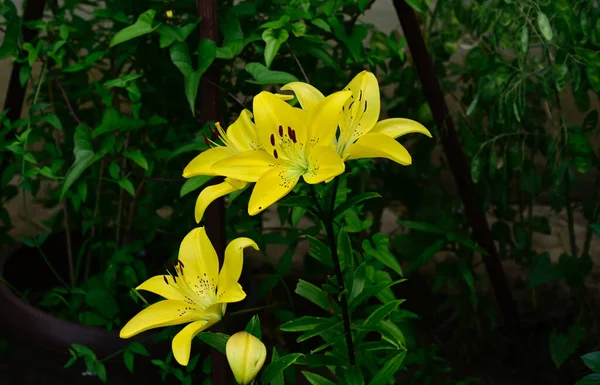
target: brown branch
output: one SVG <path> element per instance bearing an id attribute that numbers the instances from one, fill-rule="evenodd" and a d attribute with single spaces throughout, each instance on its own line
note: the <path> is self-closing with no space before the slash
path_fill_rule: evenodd
<path id="1" fill-rule="evenodd" d="M 55 81 L 59 89 L 68 108 L 70 114 L 79 125 L 81 125 L 82 121 L 78 118 L 73 108 L 72 104 L 71 104 L 65 91 L 57 77 L 53 74 L 54 81 Z"/>

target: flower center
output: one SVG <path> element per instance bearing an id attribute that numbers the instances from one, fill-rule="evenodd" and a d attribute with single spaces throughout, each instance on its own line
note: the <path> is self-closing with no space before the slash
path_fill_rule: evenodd
<path id="1" fill-rule="evenodd" d="M 182 262 L 178 260 L 173 266 L 176 274 L 173 274 L 167 269 L 168 274 L 172 277 L 172 282 L 170 282 L 165 275 L 165 283 L 172 286 L 184 296 L 184 301 L 190 304 L 196 304 L 204 308 L 205 308 L 213 304 L 217 301 L 216 290 L 216 283 L 214 278 L 209 278 L 205 272 L 203 276 L 189 277 L 184 274 L 184 266 Z"/>
<path id="2" fill-rule="evenodd" d="M 277 134 L 271 134 L 270 139 L 270 143 L 273 148 L 272 153 L 273 157 L 280 160 L 285 163 L 288 169 L 296 176 L 301 175 L 308 170 L 309 163 L 306 155 L 305 144 L 298 141 L 296 136 L 296 132 L 293 128 L 289 126 L 285 128 L 280 124 L 277 131 Z"/>

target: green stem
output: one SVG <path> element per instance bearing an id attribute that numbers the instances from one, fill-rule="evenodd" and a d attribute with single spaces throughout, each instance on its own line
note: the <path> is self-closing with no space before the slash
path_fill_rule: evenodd
<path id="1" fill-rule="evenodd" d="M 339 256 L 337 252 L 334 229 L 333 225 L 334 221 L 333 215 L 335 207 L 335 201 L 340 178 L 335 178 L 333 184 L 332 193 L 329 211 L 328 215 L 323 219 L 331 253 L 334 264 L 338 285 L 340 305 L 341 305 L 346 339 L 348 350 L 349 361 L 351 366 L 355 366 L 355 355 L 352 337 L 349 308 L 348 306 L 345 288 Z"/>

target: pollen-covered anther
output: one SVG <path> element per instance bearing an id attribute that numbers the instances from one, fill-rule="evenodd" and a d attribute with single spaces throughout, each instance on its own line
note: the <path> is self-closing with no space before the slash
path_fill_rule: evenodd
<path id="1" fill-rule="evenodd" d="M 203 133 L 203 137 L 206 145 L 209 147 L 211 147 L 211 145 L 210 141 L 206 135 L 207 134 Z"/>
<path id="2" fill-rule="evenodd" d="M 276 149 L 273 150 L 273 155 L 275 159 L 278 159 L 278 154 Z"/>
<path id="3" fill-rule="evenodd" d="M 280 137 L 283 137 L 284 132 L 283 130 L 283 126 L 281 125 L 280 124 L 278 130 Z"/>
<path id="4" fill-rule="evenodd" d="M 275 139 L 274 134 L 271 134 L 270 138 L 270 142 L 273 147 L 275 144 Z"/>
<path id="5" fill-rule="evenodd" d="M 163 276 L 164 280 L 167 285 L 169 284 L 166 276 Z"/>

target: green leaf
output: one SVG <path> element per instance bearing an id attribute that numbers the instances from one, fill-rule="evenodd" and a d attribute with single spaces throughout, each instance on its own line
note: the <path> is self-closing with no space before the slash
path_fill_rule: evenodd
<path id="1" fill-rule="evenodd" d="M 82 125 L 77 126 L 74 136 L 74 150 L 75 160 L 67 172 L 61 190 L 60 199 L 62 200 L 69 189 L 78 179 L 84 171 L 100 158 L 96 156 L 92 149 L 92 141 L 88 126 L 82 124 Z"/>
<path id="2" fill-rule="evenodd" d="M 160 36 L 160 48 L 165 48 L 171 45 L 173 42 L 178 41 L 182 42 L 186 40 L 189 35 L 194 29 L 198 23 L 191 23 L 179 28 L 176 28 L 165 24 L 161 24 L 157 29 Z"/>
<path id="3" fill-rule="evenodd" d="M 271 385 L 285 385 L 283 373 L 282 371 L 281 373 L 276 375 L 271 382 Z M 275 362 L 276 361 L 280 358 L 279 353 L 278 353 L 276 348 L 274 347 L 273 346 L 271 363 Z"/>
<path id="4" fill-rule="evenodd" d="M 307 28 L 305 23 L 303 22 L 305 21 L 298 21 L 292 25 L 292 34 L 293 32 L 294 36 L 299 37 L 304 36 L 306 33 Z"/>
<path id="5" fill-rule="evenodd" d="M 117 184 L 126 191 L 133 197 L 135 197 L 135 189 L 132 182 L 128 179 L 122 179 L 117 181 Z"/>
<path id="6" fill-rule="evenodd" d="M 592 65 L 587 65 L 586 68 L 586 74 L 589 81 L 592 87 L 595 91 L 600 92 L 600 69 L 596 67 L 590 66 Z"/>
<path id="7" fill-rule="evenodd" d="M 201 187 L 215 176 L 199 175 L 200 176 L 195 176 L 188 179 L 182 186 L 180 190 L 180 198 L 195 190 Z"/>
<path id="8" fill-rule="evenodd" d="M 302 373 L 306 378 L 310 384 L 315 385 L 335 385 L 335 383 L 325 378 L 320 375 L 310 372 L 304 371 L 302 371 Z"/>
<path id="9" fill-rule="evenodd" d="M 289 321 L 285 323 L 280 326 L 280 330 L 286 332 L 297 332 L 311 330 L 318 326 L 325 324 L 329 324 L 330 319 L 321 317 L 304 316 L 299 318 Z"/>
<path id="10" fill-rule="evenodd" d="M 538 26 L 543 36 L 546 40 L 551 41 L 553 38 L 553 32 L 548 18 L 544 12 L 540 11 L 539 10 L 537 17 Z"/>
<path id="11" fill-rule="evenodd" d="M 253 335 L 259 339 L 259 340 L 262 339 L 262 334 L 259 317 L 255 314 L 248 323 L 245 329 L 245 331 Z"/>
<path id="12" fill-rule="evenodd" d="M 78 356 L 83 357 L 90 357 L 94 359 L 95 360 L 96 359 L 96 355 L 95 354 L 91 349 L 84 345 L 78 344 L 71 344 L 71 346 Z"/>
<path id="13" fill-rule="evenodd" d="M 327 266 L 333 266 L 332 258 L 330 250 L 328 246 L 318 239 L 312 236 L 307 235 L 310 244 L 309 255 L 317 260 L 323 264 Z"/>
<path id="14" fill-rule="evenodd" d="M 127 350 L 126 349 L 123 355 L 123 358 L 125 366 L 131 374 L 132 372 L 133 374 L 134 364 L 134 355 L 131 351 Z"/>
<path id="15" fill-rule="evenodd" d="M 406 281 L 406 279 L 400 279 L 398 280 L 385 282 L 381 282 L 374 285 L 365 287 L 361 294 L 360 294 L 355 298 L 349 301 L 350 303 L 350 310 L 354 311 L 359 305 L 373 297 L 374 295 L 378 294 L 383 290 L 402 282 Z"/>
<path id="16" fill-rule="evenodd" d="M 336 218 L 341 215 L 346 211 L 367 200 L 375 198 L 380 198 L 381 196 L 380 194 L 372 192 L 363 193 L 358 195 L 353 196 L 349 199 L 345 201 L 337 207 L 335 208 L 333 216 Z"/>
<path id="17" fill-rule="evenodd" d="M 230 336 L 222 333 L 202 332 L 197 335 L 197 339 L 198 338 L 224 355 L 226 352 L 226 343 Z"/>
<path id="18" fill-rule="evenodd" d="M 529 31 L 527 25 L 526 25 L 521 28 L 520 38 L 521 50 L 523 53 L 527 53 L 529 48 Z"/>
<path id="19" fill-rule="evenodd" d="M 184 42 L 178 42 L 170 47 L 170 54 L 171 60 L 184 76 L 185 78 L 194 71 L 188 47 Z"/>
<path id="20" fill-rule="evenodd" d="M 552 359 L 558 369 L 577 349 L 580 343 L 585 338 L 585 330 L 582 326 L 575 324 L 570 327 L 567 334 L 558 333 L 554 330 L 549 337 L 549 347 Z"/>
<path id="21" fill-rule="evenodd" d="M 269 28 L 263 31 L 262 38 L 266 45 L 264 52 L 265 63 L 267 68 L 271 65 L 273 60 L 282 44 L 289 38 L 289 33 L 284 29 L 273 29 Z"/>
<path id="22" fill-rule="evenodd" d="M 142 153 L 140 149 L 136 149 L 132 150 L 123 152 L 124 156 L 130 159 L 134 162 L 139 166 L 146 170 L 148 170 L 148 163 L 146 159 Z"/>
<path id="23" fill-rule="evenodd" d="M 399 353 L 387 361 L 385 365 L 379 370 L 375 376 L 369 383 L 369 385 L 387 385 L 394 375 L 400 368 L 403 362 L 406 355 L 406 350 L 404 350 Z"/>
<path id="24" fill-rule="evenodd" d="M 344 376 L 348 385 L 364 385 L 365 383 L 363 375 L 359 367 L 357 366 L 352 366 L 345 371 Z"/>
<path id="25" fill-rule="evenodd" d="M 596 352 L 587 353 L 587 354 L 581 356 L 581 358 L 584 362 L 586 366 L 596 373 L 600 373 L 600 351 L 596 351 Z"/>
<path id="26" fill-rule="evenodd" d="M 337 243 L 337 250 L 340 260 L 340 264 L 343 271 L 347 268 L 352 268 L 354 264 L 353 252 L 351 242 L 347 232 L 342 228 L 338 234 Z"/>
<path id="27" fill-rule="evenodd" d="M 286 72 L 278 71 L 274 71 L 270 70 L 262 64 L 253 62 L 254 63 L 246 63 L 246 71 L 252 75 L 255 80 L 247 80 L 247 82 L 264 85 L 271 84 L 283 84 L 298 81 L 296 77 Z"/>
<path id="28" fill-rule="evenodd" d="M 405 0 L 407 4 L 409 4 L 413 9 L 419 13 L 424 13 L 427 9 L 426 5 L 421 2 L 423 1 L 419 0 Z"/>
<path id="29" fill-rule="evenodd" d="M 406 300 L 400 299 L 384 304 L 368 316 L 364 323 L 368 327 L 374 327 L 382 321 L 393 311 L 397 308 Z"/>
<path id="30" fill-rule="evenodd" d="M 0 47 L 0 60 L 8 57 L 14 55 L 17 48 L 18 38 L 20 33 L 21 25 L 19 17 L 13 16 L 7 25 L 6 30 L 2 44 Z"/>
<path id="31" fill-rule="evenodd" d="M 389 251 L 389 237 L 381 233 L 376 233 L 373 237 L 371 241 L 365 239 L 362 245 L 366 255 L 373 257 L 384 265 L 391 269 L 399 275 L 402 276 L 402 268 L 396 257 Z"/>
<path id="32" fill-rule="evenodd" d="M 24 87 L 29 78 L 30 78 L 32 69 L 30 66 L 22 66 L 19 71 L 19 80 L 21 87 Z"/>
<path id="33" fill-rule="evenodd" d="M 574 384 L 576 385 L 600 385 L 600 374 L 596 373 L 585 376 L 581 379 Z"/>
<path id="34" fill-rule="evenodd" d="M 103 363 L 98 361 L 95 365 L 94 370 L 94 372 L 103 383 L 107 383 L 107 374 L 105 366 Z"/>
<path id="35" fill-rule="evenodd" d="M 131 25 L 121 30 L 115 34 L 111 41 L 109 46 L 112 47 L 118 44 L 125 42 L 134 38 L 148 34 L 153 31 L 152 24 L 153 23 L 156 11 L 151 9 L 141 14 L 133 25 Z"/>
<path id="36" fill-rule="evenodd" d="M 311 23 L 317 27 L 327 32 L 331 33 L 331 28 L 327 22 L 322 19 L 317 19 L 311 20 Z"/>
<path id="37" fill-rule="evenodd" d="M 187 99 L 193 116 L 195 116 L 195 103 L 198 91 L 198 88 L 200 81 L 202 73 L 195 71 L 184 77 L 185 94 Z"/>
<path id="38" fill-rule="evenodd" d="M 328 313 L 332 311 L 336 312 L 340 312 L 339 305 L 331 300 L 325 292 L 313 284 L 306 281 L 300 279 L 298 283 L 296 288 L 295 293 L 305 298 L 320 307 Z"/>
<path id="39" fill-rule="evenodd" d="M 62 130 L 63 128 L 61 123 L 59 119 L 56 114 L 52 113 L 49 113 L 45 118 L 46 122 L 55 128 L 59 130 Z"/>
<path id="40" fill-rule="evenodd" d="M 294 363 L 298 358 L 303 356 L 303 354 L 297 353 L 293 353 L 282 357 L 275 361 L 270 363 L 264 370 L 261 377 L 262 383 L 265 384 L 270 383 L 275 377 L 281 373 L 288 367 Z"/>
<path id="41" fill-rule="evenodd" d="M 151 355 L 148 351 L 141 343 L 137 342 L 132 342 L 127 348 L 127 350 L 131 351 L 133 353 L 149 357 Z"/>
<path id="42" fill-rule="evenodd" d="M 471 116 L 472 114 L 475 110 L 479 101 L 479 97 L 480 95 L 481 94 L 477 93 L 472 101 L 469 106 L 466 112 L 467 116 Z"/>
<path id="43" fill-rule="evenodd" d="M 214 41 L 208 39 L 204 39 L 199 43 L 198 50 L 199 57 L 198 70 L 202 75 L 210 66 L 216 57 L 216 45 Z"/>

